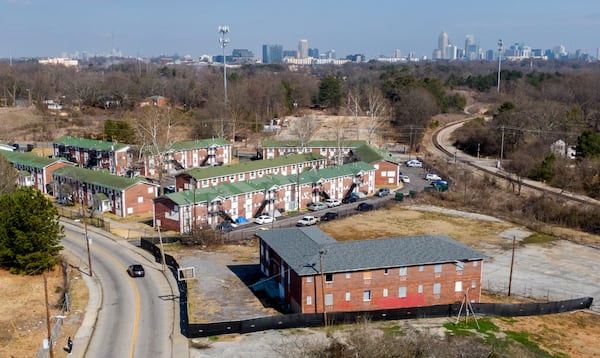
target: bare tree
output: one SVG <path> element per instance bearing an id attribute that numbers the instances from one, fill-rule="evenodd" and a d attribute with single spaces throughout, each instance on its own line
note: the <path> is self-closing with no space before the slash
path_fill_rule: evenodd
<path id="1" fill-rule="evenodd" d="M 159 181 L 162 190 L 163 184 L 163 174 L 165 167 L 165 163 L 172 148 L 177 139 L 173 135 L 172 131 L 174 124 L 174 117 L 170 108 L 162 108 L 150 106 L 143 108 L 139 115 L 133 118 L 133 126 L 138 136 L 138 140 L 141 144 L 141 155 L 147 153 L 154 159 L 158 172 Z"/>
<path id="2" fill-rule="evenodd" d="M 362 110 L 360 106 L 360 90 L 356 87 L 348 91 L 347 96 L 347 103 L 346 108 L 352 113 L 354 117 L 354 122 L 356 134 L 356 140 L 360 140 L 360 125 L 358 117 Z"/>
<path id="3" fill-rule="evenodd" d="M 367 124 L 367 131 L 368 135 L 367 139 L 369 144 L 372 142 L 373 136 L 378 130 L 382 128 L 389 115 L 389 109 L 381 92 L 377 87 L 371 87 L 366 90 L 368 116 L 369 120 Z"/>
<path id="4" fill-rule="evenodd" d="M 297 137 L 300 142 L 302 149 L 310 139 L 318 127 L 318 123 L 316 118 L 313 114 L 298 118 L 294 123 L 293 121 L 293 126 L 290 131 L 294 135 Z"/>

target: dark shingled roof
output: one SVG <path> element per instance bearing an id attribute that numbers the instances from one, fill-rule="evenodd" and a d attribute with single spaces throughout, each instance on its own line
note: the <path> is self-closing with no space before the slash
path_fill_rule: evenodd
<path id="1" fill-rule="evenodd" d="M 441 235 L 430 235 L 338 242 L 314 226 L 309 228 L 297 228 L 279 229 L 260 232 L 256 234 L 274 250 L 301 276 L 312 275 L 319 271 L 319 252 L 324 249 L 323 259 L 323 271 L 327 273 L 359 271 L 365 270 L 452 262 L 459 261 L 481 260 L 485 258 L 484 254 L 465 245 L 447 236 Z"/>

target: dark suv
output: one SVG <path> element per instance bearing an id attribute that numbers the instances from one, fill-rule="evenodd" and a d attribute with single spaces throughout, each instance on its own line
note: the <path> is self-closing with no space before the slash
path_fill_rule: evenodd
<path id="1" fill-rule="evenodd" d="M 338 218 L 338 213 L 334 212 L 326 212 L 325 214 L 321 216 L 320 220 L 323 221 L 330 221 Z"/>
<path id="2" fill-rule="evenodd" d="M 364 202 L 357 205 L 356 210 L 361 211 L 369 211 L 374 209 L 374 207 L 373 205 L 369 203 Z"/>

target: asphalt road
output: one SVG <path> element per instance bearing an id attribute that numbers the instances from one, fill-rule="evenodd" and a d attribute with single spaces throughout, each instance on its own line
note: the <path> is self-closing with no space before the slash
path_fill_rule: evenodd
<path id="1" fill-rule="evenodd" d="M 101 283 L 102 300 L 89 345 L 83 356 L 90 357 L 171 357 L 173 352 L 172 339 L 174 308 L 175 303 L 172 299 L 172 292 L 168 282 L 160 267 L 125 241 L 92 231 L 88 231 L 88 236 L 91 240 L 90 250 L 93 274 Z M 65 223 L 65 237 L 61 243 L 75 258 L 79 258 L 79 264 L 73 263 L 85 273 L 89 272 L 84 230 L 79 226 Z M 142 278 L 130 278 L 125 269 L 132 263 L 141 263 L 145 266 L 146 276 Z M 88 343 L 75 341 L 74 345 L 79 350 Z M 99 294 L 90 289 L 90 295 Z"/>

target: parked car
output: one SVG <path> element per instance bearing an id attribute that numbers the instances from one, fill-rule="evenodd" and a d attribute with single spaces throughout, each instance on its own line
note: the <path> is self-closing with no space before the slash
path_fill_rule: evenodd
<path id="1" fill-rule="evenodd" d="M 403 183 L 410 183 L 410 178 L 406 175 L 401 175 L 400 178 Z"/>
<path id="2" fill-rule="evenodd" d="M 257 224 L 261 225 L 271 223 L 272 223 L 276 220 L 274 218 L 268 215 L 261 215 L 255 219 L 254 222 Z"/>
<path id="3" fill-rule="evenodd" d="M 387 188 L 379 188 L 375 195 L 379 197 L 383 197 L 388 195 L 390 194 L 390 190 Z"/>
<path id="4" fill-rule="evenodd" d="M 307 226 L 316 225 L 318 222 L 319 220 L 320 219 L 314 216 L 304 216 L 303 218 L 298 221 L 297 220 L 296 226 Z"/>
<path id="5" fill-rule="evenodd" d="M 325 204 L 329 207 L 335 207 L 340 205 L 343 203 L 339 200 L 337 199 L 333 199 L 329 198 L 331 199 L 326 199 Z"/>
<path id="6" fill-rule="evenodd" d="M 145 271 L 142 265 L 140 264 L 132 264 L 134 265 L 130 265 L 127 269 L 127 273 L 132 277 L 144 277 L 145 275 Z"/>
<path id="7" fill-rule="evenodd" d="M 447 191 L 449 186 L 448 182 L 443 180 L 437 180 L 431 183 L 431 186 L 440 191 Z"/>
<path id="8" fill-rule="evenodd" d="M 435 181 L 442 180 L 442 179 L 439 175 L 432 173 L 428 173 L 427 175 L 426 173 L 425 179 L 431 181 Z"/>
<path id="9" fill-rule="evenodd" d="M 314 202 L 316 203 L 312 203 L 312 205 L 308 205 L 308 210 L 312 211 L 316 211 L 326 209 L 327 207 L 327 205 L 321 202 Z"/>
<path id="10" fill-rule="evenodd" d="M 373 205 L 369 203 L 364 202 L 357 205 L 356 210 L 361 211 L 369 211 L 374 209 L 374 207 Z"/>
<path id="11" fill-rule="evenodd" d="M 421 161 L 414 159 L 416 160 L 410 160 L 406 162 L 406 166 L 411 167 L 416 167 L 421 168 L 423 166 Z"/>
<path id="12" fill-rule="evenodd" d="M 227 221 L 223 222 L 217 226 L 217 230 L 221 231 L 222 232 L 229 232 L 233 230 L 237 227 L 237 224 L 232 223 Z"/>
<path id="13" fill-rule="evenodd" d="M 320 220 L 323 221 L 330 221 L 338 218 L 338 213 L 334 212 L 326 212 L 325 214 L 321 216 Z"/>

